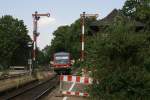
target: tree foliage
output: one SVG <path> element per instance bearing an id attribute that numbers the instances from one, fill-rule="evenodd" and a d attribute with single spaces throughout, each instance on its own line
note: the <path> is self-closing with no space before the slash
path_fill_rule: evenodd
<path id="1" fill-rule="evenodd" d="M 124 14 L 125 15 L 129 17 L 131 17 L 131 18 L 144 23 L 145 25 L 146 23 L 146 30 L 147 28 L 149 32 L 150 28 L 150 0 L 128 0 L 124 3 L 126 4 L 124 5 L 122 10 Z"/>
<path id="2" fill-rule="evenodd" d="M 126 0 L 125 4 L 121 10 L 123 12 L 121 16 L 116 16 L 112 23 L 108 25 L 103 33 L 98 31 L 94 36 L 89 26 L 95 20 L 91 19 L 86 19 L 86 29 L 85 36 L 86 36 L 85 50 L 86 58 L 84 63 L 83 61 L 83 66 L 86 67 L 92 71 L 92 75 L 91 75 L 94 79 L 94 83 L 89 89 L 90 94 L 92 100 L 150 100 L 150 33 L 149 35 L 150 29 L 150 5 L 149 0 Z M 55 52 L 62 51 L 66 51 L 71 53 L 74 58 L 78 59 L 80 55 L 80 47 L 81 49 L 80 41 L 81 29 L 80 20 L 78 20 L 69 26 L 61 26 L 53 33 L 55 37 L 52 42 L 52 45 L 49 47 L 47 55 L 48 54 L 52 55 Z M 144 24 L 144 29 L 141 31 L 136 31 L 137 26 L 136 22 L 140 22 Z"/>
<path id="3" fill-rule="evenodd" d="M 50 55 L 51 51 L 50 50 L 50 46 L 47 45 L 44 49 L 40 50 L 39 48 L 37 51 L 37 58 L 38 64 L 44 66 L 48 66 L 50 62 Z"/>
<path id="4" fill-rule="evenodd" d="M 98 35 L 93 39 L 89 40 L 88 45 L 87 57 L 85 65 L 89 67 L 88 68 L 92 70 L 92 76 L 95 80 L 95 84 L 94 84 L 90 87 L 91 99 L 96 100 L 102 100 L 100 99 L 107 100 L 149 100 L 150 98 L 150 66 L 149 68 L 150 62 L 150 58 L 149 60 L 150 52 L 150 41 L 149 39 L 150 37 L 148 28 L 146 28 L 146 30 L 142 32 L 137 32 L 133 29 L 137 27 L 136 26 L 135 21 L 139 21 L 145 24 L 145 28 L 150 26 L 146 23 L 149 21 L 149 13 L 144 13 L 149 9 L 136 8 L 141 10 L 136 10 L 137 11 L 130 14 L 130 10 L 132 11 L 132 9 L 125 11 L 123 7 L 123 11 L 128 14 L 129 17 L 125 17 L 117 16 L 113 23 L 107 28 L 105 33 L 97 33 Z M 124 7 L 128 5 L 132 8 L 132 6 L 138 6 L 139 3 L 132 3 L 138 1 L 136 0 L 127 0 Z M 141 16 L 147 16 L 146 19 L 142 19 L 142 17 Z M 137 15 L 140 14 L 142 15 L 140 16 Z M 143 10 L 145 12 L 140 11 Z"/>
<path id="5" fill-rule="evenodd" d="M 143 34 L 123 33 L 115 33 L 111 34 L 108 34 L 107 37 L 98 36 L 96 40 L 93 40 L 93 42 L 90 47 L 91 47 L 88 52 L 87 66 L 93 71 L 93 76 L 95 80 L 99 83 L 93 85 L 90 91 L 93 99 L 96 100 L 104 99 L 105 100 L 127 100 L 129 99 L 134 100 L 141 99 L 148 100 L 148 98 L 150 98 L 149 92 L 150 94 L 150 73 L 148 69 L 149 67 L 149 62 L 150 50 L 149 46 L 150 42 L 149 39 L 150 35 L 145 33 Z"/>
<path id="6" fill-rule="evenodd" d="M 30 38 L 27 34 L 28 31 L 27 30 L 26 26 L 25 26 L 23 21 L 21 20 L 16 19 L 11 16 L 7 15 L 0 17 L 0 49 L 1 47 L 0 52 L 0 64 L 4 65 L 2 66 L 6 66 L 8 67 L 10 65 L 17 65 L 15 64 L 21 65 L 25 64 L 26 61 L 27 63 L 27 54 L 28 56 L 27 52 L 28 50 L 27 43 L 30 39 Z"/>
<path id="7" fill-rule="evenodd" d="M 69 26 L 62 26 L 57 29 L 53 34 L 55 37 L 52 41 L 50 48 L 51 48 L 51 54 L 49 55 L 53 55 L 53 53 L 63 51 L 70 52 L 71 54 L 74 59 L 78 59 L 80 58 L 81 38 L 81 22 L 79 18 L 78 20 L 77 20 Z M 92 33 L 91 34 L 89 26 L 92 21 L 96 19 L 88 19 L 87 17 L 85 25 L 86 28 L 85 33 L 86 36 L 90 36 Z"/>

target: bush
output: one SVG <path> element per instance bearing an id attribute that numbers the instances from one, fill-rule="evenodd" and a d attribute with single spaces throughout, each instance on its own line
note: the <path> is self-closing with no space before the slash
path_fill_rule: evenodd
<path id="1" fill-rule="evenodd" d="M 102 35 L 97 36 L 97 38 L 91 41 L 93 41 L 90 46 L 89 44 L 89 49 L 87 53 L 87 59 L 88 65 L 91 65 L 92 74 L 94 78 L 97 82 L 97 84 L 94 83 L 90 89 L 91 93 L 91 99 L 96 100 L 101 100 L 99 99 L 108 100 L 149 100 L 150 98 L 150 73 L 148 69 L 149 69 L 150 59 L 149 61 L 150 53 L 150 46 L 149 48 L 150 42 L 150 35 L 146 33 L 141 33 L 143 34 L 137 33 L 116 33 L 112 34 L 107 34 L 107 37 L 103 37 Z"/>

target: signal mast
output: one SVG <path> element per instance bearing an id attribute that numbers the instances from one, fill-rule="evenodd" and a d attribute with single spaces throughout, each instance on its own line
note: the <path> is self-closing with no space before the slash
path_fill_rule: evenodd
<path id="1" fill-rule="evenodd" d="M 36 11 L 33 15 L 32 13 L 33 21 L 33 53 L 32 58 L 33 56 L 33 62 L 36 63 L 36 57 L 37 43 L 37 37 L 39 36 L 38 27 L 38 22 L 41 16 L 42 17 L 43 16 L 50 17 L 50 14 L 49 13 L 41 14 L 40 14 Z"/>
<path id="2" fill-rule="evenodd" d="M 85 40 L 84 42 L 85 38 L 84 40 L 85 28 L 85 18 L 95 18 L 95 20 L 98 16 L 98 14 L 86 14 L 84 11 L 83 14 L 80 14 L 81 23 L 82 25 L 82 29 L 81 42 L 81 58 L 80 56 L 81 61 L 84 61 L 84 48 Z"/>

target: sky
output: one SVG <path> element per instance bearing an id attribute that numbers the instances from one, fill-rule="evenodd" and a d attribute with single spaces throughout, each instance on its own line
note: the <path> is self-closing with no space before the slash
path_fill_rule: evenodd
<path id="1" fill-rule="evenodd" d="M 50 17 L 41 17 L 38 23 L 38 30 L 40 34 L 38 38 L 38 46 L 41 50 L 42 49 L 47 45 L 49 45 L 51 44 L 51 40 L 55 37 L 51 34 L 60 26 L 63 25 L 69 25 L 79 18 L 81 13 L 84 12 L 91 14 L 99 14 L 98 20 L 99 19 L 101 19 L 108 15 L 114 8 L 121 9 L 124 4 L 124 2 L 127 0 L 1 0 L 0 7 L 0 17 L 4 15 L 12 15 L 14 18 L 18 18 L 19 20 L 23 20 L 25 25 L 26 25 L 28 30 L 29 30 L 28 34 L 32 37 L 33 25 L 32 13 L 35 13 L 33 12 L 38 11 L 38 13 L 50 13 Z"/>

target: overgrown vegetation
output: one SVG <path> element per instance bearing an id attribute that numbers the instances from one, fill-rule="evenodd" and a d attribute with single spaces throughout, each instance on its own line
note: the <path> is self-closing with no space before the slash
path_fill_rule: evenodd
<path id="1" fill-rule="evenodd" d="M 86 67 L 86 68 L 91 70 L 92 72 L 91 76 L 94 78 L 94 83 L 89 89 L 90 94 L 92 100 L 150 100 L 150 0 L 127 0 L 124 5 L 122 9 L 117 10 L 117 15 L 109 22 L 110 19 L 96 20 L 87 18 L 85 22 L 86 22 L 85 47 L 85 60 L 82 64 L 82 67 Z M 0 19 L 0 48 L 1 46 L 0 55 L 1 53 L 0 61 L 3 65 L 11 63 L 15 61 L 20 62 L 18 56 L 26 53 L 20 53 L 21 50 L 26 50 L 25 47 L 29 39 L 27 35 L 26 36 L 27 31 L 22 21 L 19 21 L 9 16 L 5 16 Z M 43 50 L 38 52 L 38 60 L 40 65 L 44 65 L 48 64 L 54 52 L 64 51 L 71 52 L 72 58 L 76 60 L 76 65 L 74 66 L 79 66 L 80 62 L 77 62 L 80 57 L 81 45 L 80 41 L 81 37 L 81 26 L 80 19 L 79 19 L 69 26 L 61 26 L 52 34 L 56 37 L 52 41 L 50 46 L 46 46 Z M 18 29 L 18 27 L 22 29 L 22 31 L 13 31 Z M 100 25 L 91 26 L 95 23 L 99 23 Z M 12 30 L 4 30 L 8 27 L 11 27 L 7 29 L 14 29 Z M 22 59 L 26 59 L 24 54 Z M 15 22 L 17 26 L 13 27 Z"/>
<path id="2" fill-rule="evenodd" d="M 5 69 L 9 67 L 11 65 L 25 65 L 27 63 L 28 53 L 28 49 L 27 44 L 30 39 L 30 38 L 27 34 L 28 31 L 27 30 L 26 26 L 25 26 L 23 21 L 21 20 L 16 19 L 11 16 L 7 15 L 0 17 L 0 67 L 1 67 L 0 69 Z"/>
<path id="3" fill-rule="evenodd" d="M 123 13 L 132 11 L 132 8 L 136 9 L 137 10 L 133 11 L 127 15 L 128 20 L 122 17 L 114 21 L 107 29 L 105 33 L 96 33 L 98 34 L 96 38 L 92 39 L 89 43 L 88 52 L 87 56 L 86 63 L 92 71 L 92 75 L 96 82 L 92 86 L 90 89 L 91 97 L 92 100 L 145 100 L 149 100 L 150 98 L 150 57 L 150 37 L 149 24 L 148 24 L 150 20 L 149 15 L 150 17 L 150 6 L 147 6 L 150 2 L 142 0 L 143 1 L 139 2 L 136 0 L 127 0 L 127 1 L 124 6 L 122 11 Z M 135 28 L 139 27 L 134 23 L 137 21 L 144 23 L 144 25 L 143 29 L 136 31 Z M 130 8 L 130 6 L 134 6 L 126 11 L 124 8 Z M 134 2 L 134 5 L 136 1 L 136 6 L 132 5 Z M 129 1 L 131 5 L 128 5 Z"/>
<path id="4" fill-rule="evenodd" d="M 109 32 L 107 36 L 108 37 L 104 38 L 102 36 L 98 36 L 96 40 L 94 40 L 90 50 L 88 52 L 88 57 L 87 62 L 90 69 L 93 70 L 93 76 L 95 80 L 99 82 L 98 83 L 93 85 L 90 91 L 93 99 L 96 100 L 104 99 L 105 100 L 124 100 L 131 99 L 135 100 L 140 99 L 148 100 L 150 91 L 149 89 L 150 87 L 150 78 L 149 65 L 150 47 L 149 49 L 150 40 L 149 42 L 150 35 L 146 33 L 139 34 L 129 33 L 119 33 L 109 34 Z"/>
<path id="5" fill-rule="evenodd" d="M 61 26 L 52 34 L 55 36 L 51 43 L 51 46 L 47 46 L 47 47 L 43 49 L 43 53 L 44 52 L 47 54 L 45 55 L 46 59 L 49 59 L 44 63 L 49 63 L 50 60 L 52 60 L 53 53 L 63 51 L 72 53 L 71 54 L 71 58 L 77 60 L 80 58 L 81 47 L 80 43 L 81 45 L 81 24 L 80 19 L 79 19 L 74 22 L 74 23 L 69 26 Z M 86 36 L 91 36 L 92 34 L 90 30 L 90 24 L 94 21 L 96 20 L 94 19 L 86 19 L 86 28 L 85 32 Z M 47 55 L 48 53 L 48 57 Z"/>
<path id="6" fill-rule="evenodd" d="M 125 4 L 121 10 L 118 10 L 118 15 L 114 17 L 112 21 L 108 24 L 109 23 L 99 26 L 100 30 L 93 34 L 93 30 L 89 27 L 93 21 L 88 21 L 91 23 L 86 23 L 86 43 L 85 48 L 86 52 L 85 53 L 86 57 L 85 62 L 81 65 L 88 67 L 92 72 L 92 76 L 95 80 L 94 84 L 89 88 L 90 95 L 92 100 L 150 100 L 150 33 L 150 16 L 150 4 L 149 0 L 126 0 Z M 80 55 L 80 40 L 79 40 L 81 32 L 81 26 L 78 20 L 70 26 L 63 26 L 58 28 L 54 33 L 55 37 L 52 43 L 51 49 L 51 53 L 59 51 L 67 51 L 72 53 L 74 59 L 78 59 Z M 103 28 L 103 31 L 100 29 Z M 86 19 L 89 20 L 91 19 Z M 95 21 L 98 22 L 100 21 Z M 99 23 L 102 24 L 104 23 Z"/>

